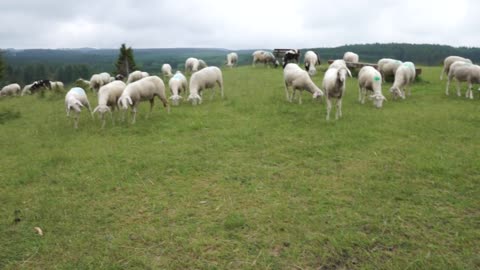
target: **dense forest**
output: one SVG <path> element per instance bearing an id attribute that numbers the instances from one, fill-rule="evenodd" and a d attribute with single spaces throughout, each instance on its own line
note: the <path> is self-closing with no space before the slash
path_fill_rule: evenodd
<path id="1" fill-rule="evenodd" d="M 115 74 L 115 63 L 119 53 L 119 49 L 100 49 L 82 48 L 80 49 L 36 49 L 20 50 L 10 49 L 2 50 L 2 56 L 4 64 L 3 77 L 0 85 L 18 81 L 22 86 L 36 80 L 47 78 L 53 80 L 59 80 L 69 84 L 79 78 L 89 79 L 92 74 L 105 71 Z M 341 58 L 346 51 L 353 51 L 360 55 L 360 62 L 375 62 L 385 57 L 398 59 L 404 61 L 412 61 L 418 65 L 440 65 L 445 57 L 451 55 L 457 55 L 469 58 L 476 63 L 480 62 L 480 48 L 454 47 L 442 45 L 420 44 L 381 44 L 347 45 L 333 48 L 309 48 L 319 54 L 322 60 Z M 163 63 L 168 63 L 175 69 L 183 69 L 186 58 L 193 56 L 205 60 L 209 65 L 224 66 L 226 54 L 231 50 L 214 48 L 208 49 L 190 48 L 154 49 L 134 49 L 133 53 L 138 68 L 151 74 L 159 74 Z M 239 65 L 251 64 L 251 53 L 255 50 L 237 50 L 239 57 Z M 309 49 L 300 49 L 304 51 Z"/>

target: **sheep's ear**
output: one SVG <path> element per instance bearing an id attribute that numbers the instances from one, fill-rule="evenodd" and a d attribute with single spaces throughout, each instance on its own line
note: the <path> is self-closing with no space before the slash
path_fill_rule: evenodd
<path id="1" fill-rule="evenodd" d="M 127 99 L 130 105 L 134 105 L 133 104 L 131 97 L 127 96 Z"/>
<path id="2" fill-rule="evenodd" d="M 76 101 L 75 104 L 79 105 L 80 107 L 84 107 L 84 106 L 80 101 Z"/>
<path id="3" fill-rule="evenodd" d="M 99 107 L 98 105 L 93 111 L 92 114 L 96 113 L 98 111 Z"/>

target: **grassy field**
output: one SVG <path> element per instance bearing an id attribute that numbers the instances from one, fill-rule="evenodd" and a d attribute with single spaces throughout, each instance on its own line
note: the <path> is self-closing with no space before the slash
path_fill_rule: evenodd
<path id="1" fill-rule="evenodd" d="M 0 269 L 386 269 L 478 269 L 480 265 L 480 103 L 477 90 L 475 100 L 444 94 L 445 81 L 439 82 L 440 67 L 423 67 L 422 79 L 412 87 L 412 96 L 402 101 L 389 100 L 380 111 L 370 103 L 359 105 L 356 79 L 349 78 L 341 120 L 326 122 L 325 103 L 313 101 L 308 94 L 303 94 L 303 105 L 286 102 L 281 69 L 266 69 L 261 66 L 224 70 L 225 98 L 209 100 L 210 92 L 206 92 L 204 103 L 195 107 L 184 103 L 167 114 L 158 101 L 150 118 L 145 119 L 149 103 L 141 104 L 136 125 L 108 122 L 105 129 L 100 129 L 101 123 L 82 112 L 78 130 L 74 130 L 72 121 L 65 118 L 63 96 L 48 94 L 43 98 L 34 96 L 0 99 Z M 44 230 L 43 237 L 34 232 L 36 225 Z M 390 98 L 388 82 L 383 88 L 386 96 Z M 313 78 L 319 86 L 323 72 Z M 96 98 L 90 94 L 91 105 L 96 106 Z"/>

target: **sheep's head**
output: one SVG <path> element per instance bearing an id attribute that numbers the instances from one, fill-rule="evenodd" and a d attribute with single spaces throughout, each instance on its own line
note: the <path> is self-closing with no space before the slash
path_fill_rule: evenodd
<path id="1" fill-rule="evenodd" d="M 187 101 L 191 101 L 192 105 L 202 104 L 200 103 L 202 103 L 202 99 L 200 95 L 196 94 L 190 94 L 187 100 Z"/>
<path id="2" fill-rule="evenodd" d="M 318 90 L 314 92 L 312 96 L 314 100 L 315 99 L 321 99 L 324 95 L 323 91 L 320 89 L 318 89 Z"/>
<path id="3" fill-rule="evenodd" d="M 377 108 L 382 108 L 383 104 L 383 101 L 387 101 L 387 100 L 381 93 L 377 93 L 375 94 L 370 96 L 370 98 L 373 102 L 374 106 Z"/>
<path id="4" fill-rule="evenodd" d="M 76 100 L 75 101 L 69 104 L 68 106 L 68 110 L 72 110 L 72 109 L 76 112 L 81 112 L 81 108 L 84 107 L 82 103 L 80 101 Z"/>
<path id="5" fill-rule="evenodd" d="M 177 106 L 179 105 L 180 101 L 183 97 L 177 94 L 178 95 L 172 95 L 169 99 L 173 100 L 172 101 L 172 105 Z"/>
<path id="6" fill-rule="evenodd" d="M 308 67 L 308 72 L 310 76 L 314 76 L 315 75 L 317 71 L 315 67 L 313 65 Z"/>
<path id="7" fill-rule="evenodd" d="M 340 82 L 344 83 L 346 80 L 347 74 L 351 77 L 352 77 L 351 73 L 349 69 L 345 67 L 343 67 L 338 70 L 338 72 L 337 77 Z"/>
<path id="8" fill-rule="evenodd" d="M 391 87 L 389 91 L 390 91 L 395 99 L 397 96 L 403 98 L 401 99 L 405 99 L 405 97 L 402 91 L 397 87 Z"/>
<path id="9" fill-rule="evenodd" d="M 126 110 L 127 110 L 129 105 L 133 105 L 133 103 L 131 99 L 131 97 L 127 96 L 121 96 L 118 101 L 118 105 L 119 105 L 121 109 Z"/>
<path id="10" fill-rule="evenodd" d="M 101 115 L 105 114 L 107 112 L 111 112 L 111 110 L 108 106 L 104 105 L 100 105 L 96 107 L 93 112 L 94 113 L 98 112 Z"/>

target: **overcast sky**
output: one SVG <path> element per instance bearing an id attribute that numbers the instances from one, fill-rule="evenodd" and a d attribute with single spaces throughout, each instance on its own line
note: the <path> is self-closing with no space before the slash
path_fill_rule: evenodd
<path id="1" fill-rule="evenodd" d="M 105 48 L 118 48 L 122 42 L 135 48 L 210 47 L 232 49 L 263 48 L 291 48 L 332 47 L 346 44 L 403 42 L 445 44 L 455 46 L 480 46 L 480 0 L 372 0 L 368 1 L 280 0 L 142 0 L 119 0 L 115 1 L 93 0 L 70 1 L 64 0 L 4 0 L 0 5 L 0 48 L 78 48 L 82 47 Z"/>

